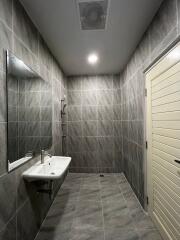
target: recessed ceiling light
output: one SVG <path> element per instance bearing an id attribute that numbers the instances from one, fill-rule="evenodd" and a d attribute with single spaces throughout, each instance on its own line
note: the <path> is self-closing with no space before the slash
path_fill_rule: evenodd
<path id="1" fill-rule="evenodd" d="M 98 58 L 97 54 L 93 53 L 91 53 L 88 57 L 87 59 L 89 64 L 93 65 L 97 63 L 98 62 Z"/>

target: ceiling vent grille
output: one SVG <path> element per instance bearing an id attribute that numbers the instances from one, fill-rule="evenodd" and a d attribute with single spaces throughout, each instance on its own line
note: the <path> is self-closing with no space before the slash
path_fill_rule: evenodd
<path id="1" fill-rule="evenodd" d="M 93 0 L 89 1 L 85 0 L 79 0 L 78 3 L 80 16 L 81 28 L 83 30 L 92 30 L 105 29 L 106 25 L 107 14 L 108 4 L 108 0 Z"/>

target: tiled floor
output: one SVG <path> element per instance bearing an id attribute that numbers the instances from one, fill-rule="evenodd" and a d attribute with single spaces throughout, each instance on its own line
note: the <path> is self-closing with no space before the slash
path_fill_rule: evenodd
<path id="1" fill-rule="evenodd" d="M 104 177 L 100 178 L 98 174 L 75 174 L 69 173 L 66 179 L 58 193 L 52 206 L 51 207 L 38 235 L 37 235 L 36 240 L 161 240 L 161 238 L 150 219 L 143 211 L 127 181 L 123 174 L 104 174 Z"/>

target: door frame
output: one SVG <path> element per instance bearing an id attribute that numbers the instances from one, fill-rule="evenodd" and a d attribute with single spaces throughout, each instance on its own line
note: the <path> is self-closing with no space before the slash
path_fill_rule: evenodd
<path id="1" fill-rule="evenodd" d="M 151 165 L 152 147 L 151 145 L 152 141 L 152 123 L 151 102 L 151 83 L 152 79 L 148 77 L 148 73 L 159 64 L 160 64 L 165 60 L 167 55 L 173 50 L 178 47 L 180 47 L 180 40 L 179 38 L 165 50 L 144 72 L 145 82 L 145 89 L 146 93 L 145 102 L 145 114 L 144 118 L 145 134 L 145 141 L 147 141 L 148 145 L 148 147 L 144 149 L 145 170 L 145 193 L 149 200 L 148 203 L 145 203 L 145 208 L 157 227 L 162 236 L 164 240 L 168 240 L 171 239 L 171 238 L 166 230 L 162 224 L 158 221 L 158 216 L 157 218 L 153 212 L 153 189 L 152 182 L 153 184 L 152 177 L 152 163 Z M 174 66 L 179 60 L 174 59 L 176 60 L 172 60 L 172 66 Z M 168 68 L 164 68 L 160 74 L 164 73 L 162 72 L 168 70 Z M 170 67 L 171 69 L 171 65 L 170 63 Z M 176 58 L 179 59 L 180 57 Z"/>
<path id="2" fill-rule="evenodd" d="M 144 208 L 148 213 L 148 206 L 149 204 L 147 203 L 148 193 L 148 175 L 147 166 L 148 164 L 146 144 L 147 138 L 147 97 L 146 95 L 148 94 L 145 94 L 144 107 L 144 149 L 143 153 L 144 165 L 144 194 L 145 198 L 144 203 Z M 158 56 L 154 58 L 148 66 L 144 68 L 143 72 L 144 76 L 145 87 L 144 92 L 146 92 L 146 74 L 157 64 L 161 61 L 163 57 L 171 51 L 180 41 L 180 34 L 177 38 L 170 43 L 162 50 Z"/>

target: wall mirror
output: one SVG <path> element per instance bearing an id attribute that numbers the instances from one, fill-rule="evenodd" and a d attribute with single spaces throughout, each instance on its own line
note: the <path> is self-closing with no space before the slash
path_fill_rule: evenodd
<path id="1" fill-rule="evenodd" d="M 15 56 L 12 52 L 8 51 L 6 53 L 7 71 L 6 69 L 7 92 L 7 149 L 8 171 L 10 171 L 39 154 L 41 149 L 49 149 L 52 145 L 52 86 L 29 67 L 20 59 Z"/>

